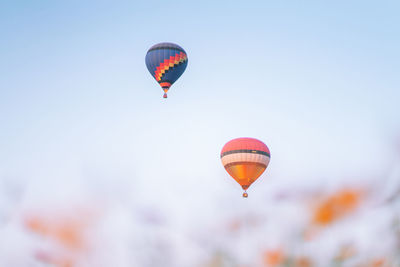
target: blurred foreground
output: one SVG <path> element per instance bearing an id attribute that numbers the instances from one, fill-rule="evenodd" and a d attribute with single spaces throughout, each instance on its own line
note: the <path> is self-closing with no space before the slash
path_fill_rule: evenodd
<path id="1" fill-rule="evenodd" d="M 174 216 L 163 203 L 138 202 L 129 192 L 112 189 L 108 195 L 87 189 L 78 194 L 55 188 L 51 194 L 33 198 L 28 186 L 5 179 L 1 180 L 0 238 L 0 266 L 57 266 L 64 267 L 87 266 L 198 266 L 211 267 L 234 266 L 238 267 L 267 266 L 293 266 L 300 267 L 323 266 L 348 266 L 379 267 L 400 266 L 400 163 L 395 165 L 385 176 L 374 179 L 366 179 L 364 183 L 343 182 L 334 186 L 325 185 L 284 188 L 277 187 L 257 201 L 257 207 L 246 206 L 248 199 L 240 199 L 242 207 L 214 200 L 215 211 L 207 215 L 196 215 L 200 210 Z"/>

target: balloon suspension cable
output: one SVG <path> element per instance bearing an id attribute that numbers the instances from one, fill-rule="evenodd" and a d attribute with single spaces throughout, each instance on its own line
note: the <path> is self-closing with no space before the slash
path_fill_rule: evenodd
<path id="1" fill-rule="evenodd" d="M 243 194 L 243 198 L 247 198 L 248 196 L 248 194 L 245 189 L 245 192 Z"/>

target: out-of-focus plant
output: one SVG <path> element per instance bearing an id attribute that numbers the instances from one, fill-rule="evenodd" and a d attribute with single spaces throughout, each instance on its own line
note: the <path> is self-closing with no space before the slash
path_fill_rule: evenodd
<path id="1" fill-rule="evenodd" d="M 205 267 L 235 267 L 238 266 L 234 263 L 232 261 L 228 255 L 227 255 L 221 251 L 216 251 L 212 256 L 212 257 L 205 265 Z"/>
<path id="2" fill-rule="evenodd" d="M 342 262 L 351 258 L 356 255 L 356 250 L 354 246 L 350 244 L 346 244 L 341 247 L 338 253 L 335 258 L 336 261 Z"/>
<path id="3" fill-rule="evenodd" d="M 44 241 L 49 241 L 54 249 L 49 250 L 38 248 L 35 253 L 35 257 L 42 262 L 51 264 L 58 267 L 70 267 L 75 266 L 77 259 L 82 257 L 89 250 L 89 243 L 86 237 L 87 232 L 96 218 L 95 213 L 91 210 L 82 209 L 67 213 L 54 212 L 46 213 L 33 213 L 26 217 L 24 223 L 27 230 L 39 236 Z"/>
<path id="4" fill-rule="evenodd" d="M 339 191 L 328 197 L 323 199 L 319 202 L 315 208 L 313 215 L 312 222 L 316 225 L 325 226 L 334 222 L 340 219 L 354 211 L 359 205 L 362 196 L 361 191 L 350 189 L 345 189 Z"/>
<path id="5" fill-rule="evenodd" d="M 308 257 L 303 256 L 296 258 L 294 261 L 294 266 L 297 267 L 312 267 L 313 265 L 312 260 Z"/>
<path id="6" fill-rule="evenodd" d="M 371 260 L 373 261 L 370 264 L 371 267 L 382 267 L 387 266 L 386 264 L 386 260 L 382 258 L 378 259 Z"/>
<path id="7" fill-rule="evenodd" d="M 267 250 L 264 252 L 263 259 L 264 265 L 269 267 L 278 266 L 284 263 L 285 259 L 284 253 L 282 249 L 274 249 L 272 250 Z"/>

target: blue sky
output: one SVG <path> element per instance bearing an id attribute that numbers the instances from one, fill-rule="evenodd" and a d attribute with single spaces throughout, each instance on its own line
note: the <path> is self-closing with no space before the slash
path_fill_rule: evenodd
<path id="1" fill-rule="evenodd" d="M 199 168 L 197 175 L 206 177 L 207 185 L 226 178 L 217 156 L 224 143 L 235 137 L 249 136 L 261 139 L 271 148 L 272 159 L 268 175 L 281 179 L 327 173 L 345 175 L 382 171 L 390 160 L 392 141 L 400 126 L 398 115 L 400 45 L 398 5 L 395 1 L 376 2 L 370 1 L 338 1 L 334 3 L 249 1 L 237 3 L 222 1 L 189 2 L 185 1 L 151 2 L 114 1 L 88 2 L 75 1 L 63 2 L 40 1 L 35 3 L 10 1 L 1 3 L 0 84 L 1 159 L 3 172 L 10 176 L 60 176 L 59 172 L 84 175 L 85 170 L 96 173 L 125 171 L 144 183 L 158 183 L 161 175 L 174 176 L 177 183 Z M 186 72 L 172 88 L 167 101 L 162 98 L 162 92 L 145 68 L 144 57 L 149 46 L 162 41 L 176 42 L 188 52 L 189 62 Z"/>

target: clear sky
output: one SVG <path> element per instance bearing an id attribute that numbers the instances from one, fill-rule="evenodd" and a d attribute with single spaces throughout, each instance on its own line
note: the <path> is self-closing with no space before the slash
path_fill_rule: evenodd
<path id="1" fill-rule="evenodd" d="M 350 160 L 359 167 L 380 158 L 388 133 L 399 127 L 398 107 L 399 91 L 399 5 L 392 1 L 377 2 L 373 1 L 337 1 L 331 4 L 309 1 L 305 3 L 257 1 L 234 2 L 214 1 L 189 2 L 185 1 L 156 2 L 110 1 L 92 2 L 70 1 L 66 3 L 48 1 L 30 2 L 5 1 L 1 5 L 0 79 L 1 159 L 9 170 L 28 168 L 29 162 L 54 160 L 53 154 L 60 154 L 67 160 L 95 162 L 112 158 L 130 165 L 161 167 L 179 161 L 183 168 L 218 164 L 218 152 L 226 141 L 239 136 L 254 136 L 271 146 L 274 170 L 277 174 L 292 167 L 313 170 L 315 159 L 330 168 Z M 162 41 L 176 42 L 186 49 L 189 57 L 189 64 L 186 72 L 170 91 L 170 99 L 160 99 L 161 91 L 144 66 L 144 56 L 149 46 Z M 151 161 L 140 157 L 143 152 Z"/>
<path id="2" fill-rule="evenodd" d="M 239 186 L 225 173 L 219 158 L 221 147 L 231 139 L 244 136 L 259 138 L 270 147 L 272 157 L 269 169 L 250 190 L 250 196 L 268 192 L 268 186 L 279 181 L 334 180 L 382 173 L 391 163 L 393 145 L 400 130 L 400 4 L 396 1 L 207 1 L 1 1 L 0 7 L 0 175 L 3 179 L 20 180 L 32 185 L 31 192 L 46 192 L 55 186 L 68 188 L 75 180 L 96 181 L 114 189 L 111 194 L 125 190 L 157 207 L 185 200 L 185 205 L 174 205 L 177 215 L 201 207 L 210 197 L 209 206 L 216 198 L 241 202 Z M 167 100 L 162 98 L 162 91 L 147 70 L 144 60 L 148 48 L 157 42 L 175 42 L 187 51 L 189 62 L 186 71 L 172 87 Z"/>

